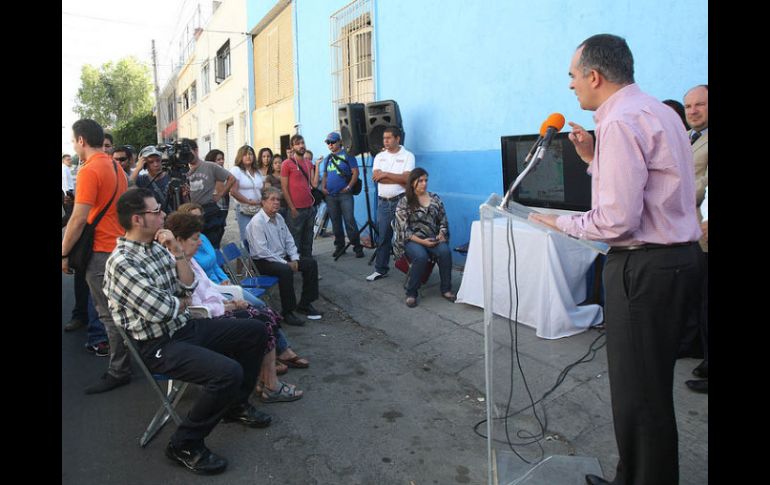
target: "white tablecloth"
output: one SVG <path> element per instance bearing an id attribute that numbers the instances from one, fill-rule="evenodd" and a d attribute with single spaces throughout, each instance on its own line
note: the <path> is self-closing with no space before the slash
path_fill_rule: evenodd
<path id="1" fill-rule="evenodd" d="M 586 274 L 597 253 L 560 235 L 537 229 L 524 222 L 512 221 L 512 231 L 516 252 L 516 270 L 519 296 L 518 321 L 536 329 L 536 335 L 543 338 L 552 339 L 574 335 L 603 320 L 602 307 L 597 305 L 576 306 L 586 299 Z M 516 296 L 514 282 L 514 261 L 512 253 L 508 267 L 509 249 L 506 240 L 506 218 L 497 218 L 494 223 L 493 292 L 493 310 L 496 315 L 514 318 Z M 470 244 L 457 302 L 484 307 L 484 287 L 480 222 L 476 221 L 472 224 Z M 507 267 L 510 272 L 510 287 Z"/>

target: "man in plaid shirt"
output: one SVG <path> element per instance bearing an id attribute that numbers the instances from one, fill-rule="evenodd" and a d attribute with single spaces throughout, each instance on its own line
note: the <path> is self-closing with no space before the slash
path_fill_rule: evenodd
<path id="1" fill-rule="evenodd" d="M 248 398 L 254 388 L 267 344 L 265 325 L 252 319 L 192 319 L 187 309 L 191 302 L 191 293 L 197 285 L 194 274 L 180 244 L 169 230 L 162 229 L 166 215 L 149 189 L 135 188 L 125 192 L 117 202 L 118 220 L 127 232 L 119 238 L 115 249 L 107 261 L 103 287 L 115 322 L 125 328 L 151 371 L 203 386 L 202 392 L 172 437 L 166 449 L 167 457 L 196 473 L 211 474 L 223 472 L 228 460 L 211 452 L 204 444 L 204 439 L 222 418 L 228 421 L 237 421 L 252 427 L 267 427 L 272 417 L 258 411 L 248 403 Z"/>

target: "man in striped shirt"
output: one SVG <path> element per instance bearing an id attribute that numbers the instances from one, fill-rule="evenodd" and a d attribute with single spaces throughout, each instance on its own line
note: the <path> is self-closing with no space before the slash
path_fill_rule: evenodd
<path id="1" fill-rule="evenodd" d="M 171 438 L 166 450 L 167 457 L 196 473 L 211 474 L 223 472 L 228 460 L 213 453 L 205 446 L 204 439 L 222 418 L 255 427 L 266 427 L 272 419 L 248 403 L 248 398 L 254 388 L 267 344 L 267 334 L 263 323 L 249 319 L 194 319 L 187 310 L 191 302 L 191 293 L 197 285 L 193 271 L 180 244 L 169 230 L 163 229 L 165 214 L 149 189 L 135 188 L 127 191 L 117 202 L 118 219 L 126 231 L 107 261 L 103 286 L 115 323 L 124 327 L 139 351 L 146 366 L 153 372 L 201 385 L 202 392 Z"/>

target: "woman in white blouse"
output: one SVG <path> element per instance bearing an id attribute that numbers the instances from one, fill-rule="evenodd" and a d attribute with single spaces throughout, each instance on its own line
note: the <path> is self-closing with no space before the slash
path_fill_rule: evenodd
<path id="1" fill-rule="evenodd" d="M 245 145 L 238 150 L 235 159 L 235 166 L 230 170 L 236 180 L 230 191 L 230 196 L 237 201 L 236 212 L 241 241 L 246 237 L 246 227 L 250 220 L 261 208 L 261 191 L 264 183 L 263 178 L 257 167 L 257 157 L 252 147 Z"/>

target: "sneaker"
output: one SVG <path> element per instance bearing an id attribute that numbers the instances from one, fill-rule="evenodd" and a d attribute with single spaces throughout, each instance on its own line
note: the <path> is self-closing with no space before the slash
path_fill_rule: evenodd
<path id="1" fill-rule="evenodd" d="M 346 252 L 345 248 L 344 246 L 340 246 L 336 248 L 333 254 L 333 258 L 337 258 Z"/>
<path id="2" fill-rule="evenodd" d="M 85 346 L 86 351 L 93 353 L 98 356 L 104 357 L 109 356 L 109 350 L 110 350 L 108 342 L 104 341 L 105 342 L 100 342 L 95 345 L 91 345 L 87 344 Z"/>
<path id="3" fill-rule="evenodd" d="M 86 324 L 81 320 L 76 318 L 72 318 L 67 324 L 65 324 L 63 328 L 65 332 L 70 332 L 86 326 Z"/>
<path id="4" fill-rule="evenodd" d="M 367 281 L 374 281 L 378 279 L 380 279 L 386 276 L 386 274 L 380 273 L 377 271 L 374 272 L 368 276 L 366 278 Z"/>
<path id="5" fill-rule="evenodd" d="M 85 389 L 85 394 L 93 394 L 105 392 L 127 384 L 129 383 L 131 379 L 130 375 L 127 375 L 122 378 L 117 378 L 108 373 L 104 373 L 97 383 Z"/>
<path id="6" fill-rule="evenodd" d="M 289 312 L 283 315 L 284 321 L 286 324 L 294 326 L 304 326 L 304 321 L 303 321 L 296 316 L 293 312 Z"/>
<path id="7" fill-rule="evenodd" d="M 306 314 L 307 318 L 313 320 L 317 320 L 322 318 L 322 313 L 316 309 L 309 303 L 306 305 L 302 305 L 298 306 L 296 310 L 301 313 Z"/>

